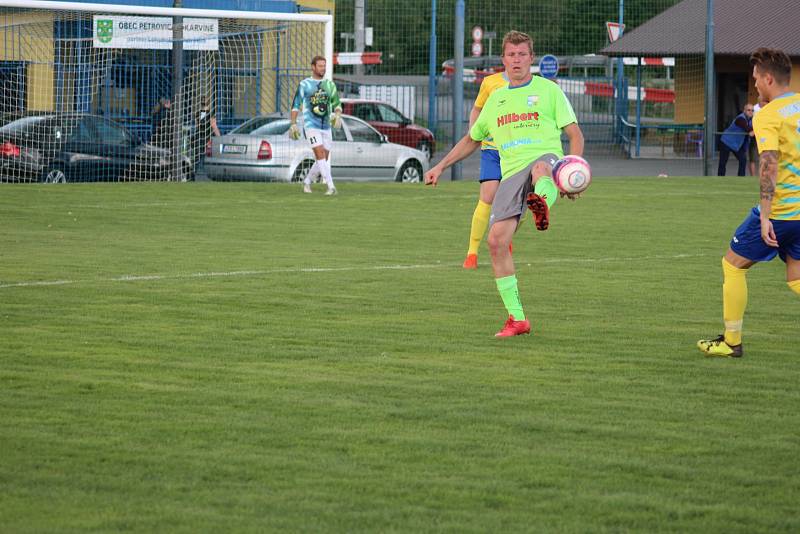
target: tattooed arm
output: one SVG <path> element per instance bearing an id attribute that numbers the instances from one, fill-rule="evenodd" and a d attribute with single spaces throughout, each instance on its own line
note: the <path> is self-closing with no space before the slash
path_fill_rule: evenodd
<path id="1" fill-rule="evenodd" d="M 765 151 L 760 154 L 760 210 L 761 232 L 762 238 L 767 245 L 774 247 L 778 246 L 772 223 L 770 219 L 772 203 L 775 192 L 778 166 L 778 151 Z"/>

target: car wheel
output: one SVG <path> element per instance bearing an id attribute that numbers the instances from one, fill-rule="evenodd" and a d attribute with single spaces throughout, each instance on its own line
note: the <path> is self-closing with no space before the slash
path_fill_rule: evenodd
<path id="1" fill-rule="evenodd" d="M 292 182 L 300 182 L 304 181 L 313 165 L 314 165 L 314 161 L 310 160 L 303 160 L 297 167 L 294 173 L 292 178 Z"/>
<path id="2" fill-rule="evenodd" d="M 426 158 L 430 161 L 432 155 L 431 148 L 431 144 L 426 141 L 422 141 L 418 144 L 417 149 L 420 150 L 424 154 Z"/>
<path id="3" fill-rule="evenodd" d="M 41 179 L 41 183 L 56 184 L 63 183 L 67 183 L 67 178 L 64 170 L 61 165 L 50 165 L 45 171 L 42 175 Z"/>
<path id="4" fill-rule="evenodd" d="M 422 180 L 423 169 L 421 163 L 415 160 L 409 160 L 403 164 L 396 177 L 396 182 L 409 183 L 420 183 Z"/>

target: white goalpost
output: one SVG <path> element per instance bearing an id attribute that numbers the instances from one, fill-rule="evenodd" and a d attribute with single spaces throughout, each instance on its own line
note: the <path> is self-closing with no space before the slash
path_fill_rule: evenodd
<path id="1" fill-rule="evenodd" d="M 206 146 L 215 126 L 223 133 L 257 115 L 289 111 L 296 83 L 308 75 L 312 56 L 326 56 L 329 77 L 333 67 L 333 26 L 332 15 L 228 11 L 39 1 L 0 0 L 0 182 L 42 182 L 158 180 L 190 181 L 202 169 Z"/>

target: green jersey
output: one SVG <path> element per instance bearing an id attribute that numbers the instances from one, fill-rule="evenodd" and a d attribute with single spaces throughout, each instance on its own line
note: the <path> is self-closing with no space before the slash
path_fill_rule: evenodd
<path id="1" fill-rule="evenodd" d="M 499 151 L 503 180 L 519 172 L 540 156 L 551 153 L 563 158 L 563 150 L 561 142 L 561 130 L 566 126 L 577 121 L 572 107 L 562 90 L 556 83 L 535 75 L 530 82 L 520 86 L 509 85 L 494 91 L 490 96 L 470 132 L 471 139 L 481 141 L 488 137 L 492 138 Z"/>

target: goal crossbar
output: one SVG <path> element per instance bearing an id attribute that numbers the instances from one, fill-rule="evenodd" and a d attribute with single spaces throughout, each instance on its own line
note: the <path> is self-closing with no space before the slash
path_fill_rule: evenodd
<path id="1" fill-rule="evenodd" d="M 181 17 L 214 18 L 233 18 L 251 20 L 262 20 L 312 22 L 320 22 L 324 24 L 325 31 L 324 40 L 324 56 L 327 60 L 326 77 L 332 77 L 333 65 L 333 16 L 329 14 L 313 14 L 237 11 L 206 9 L 182 8 L 110 4 L 98 4 L 74 2 L 62 2 L 43 0 L 0 0 L 0 7 L 9 7 L 29 9 L 42 9 L 58 11 L 66 11 L 105 12 L 111 14 L 134 14 L 148 16 Z"/>

